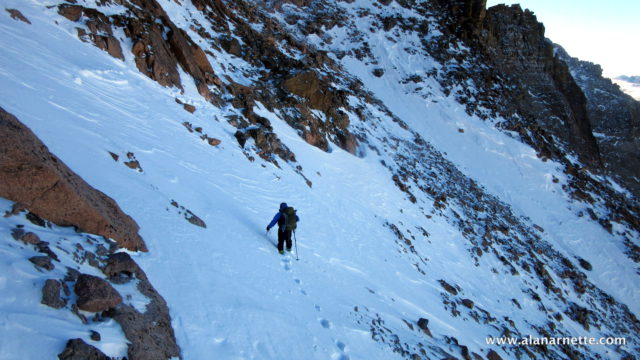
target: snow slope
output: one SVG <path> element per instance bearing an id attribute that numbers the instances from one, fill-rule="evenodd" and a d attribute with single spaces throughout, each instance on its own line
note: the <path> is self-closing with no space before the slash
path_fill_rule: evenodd
<path id="1" fill-rule="evenodd" d="M 202 99 L 184 73 L 185 92 L 161 87 L 138 71 L 128 50 L 125 63 L 78 39 L 73 25 L 45 6 L 58 2 L 5 0 L 4 7 L 18 9 L 31 21 L 31 25 L 12 19 L 6 11 L 0 15 L 0 105 L 30 127 L 56 155 L 93 186 L 115 199 L 138 223 L 150 252 L 133 255 L 168 303 L 183 359 L 392 359 L 407 356 L 392 345 L 397 337 L 408 351 L 436 357 L 461 351 L 446 336 L 453 337 L 473 352 L 487 356 L 486 336 L 500 336 L 503 329 L 472 320 L 474 311 L 459 307 L 457 317 L 451 306 L 466 297 L 497 319 L 511 318 L 525 335 L 538 334 L 533 325 L 545 324 L 548 315 L 534 309 L 540 306 L 521 290 L 530 278 L 505 275 L 504 265 L 492 253 L 482 257 L 478 266 L 459 228 L 442 214 L 426 218 L 422 206 L 434 205 L 428 197 L 414 204 L 396 186 L 380 160 L 393 161 L 392 149 L 357 157 L 335 147 L 327 153 L 309 145 L 277 115 L 259 103 L 253 111 L 269 120 L 281 140 L 291 149 L 313 185 L 309 187 L 290 163 L 279 168 L 258 158 L 250 162 L 234 137 L 236 129 L 223 120 L 236 109 L 215 106 Z M 626 257 L 618 236 L 606 233 L 598 224 L 578 215 L 583 209 L 562 191 L 563 174 L 556 164 L 539 160 L 533 150 L 495 129 L 492 124 L 470 116 L 433 81 L 431 100 L 414 94 L 398 81 L 410 73 L 427 72 L 437 64 L 402 52 L 406 44 L 390 44 L 384 37 L 372 35 L 369 41 L 375 57 L 398 69 L 382 78 L 371 77 L 371 68 L 348 56 L 341 63 L 397 115 L 467 175 L 522 216 L 545 229 L 544 240 L 568 258 L 582 257 L 594 266 L 587 279 L 640 315 L 640 296 L 637 266 Z M 55 329 L 56 337 L 46 337 L 46 345 L 25 358 L 53 358 L 64 346 L 65 340 L 86 329 L 72 315 L 60 320 L 57 312 L 36 304 L 41 275 L 17 259 L 26 259 L 28 250 L 15 249 L 15 241 L 4 236 L 2 274 L 24 266 L 19 282 L 2 275 L 2 291 L 30 299 L 25 305 L 5 301 L 1 307 L 0 340 L 2 359 L 24 358 L 20 340 Z M 283 200 L 298 209 L 300 220 L 297 235 L 299 261 L 292 255 L 281 257 L 275 252 L 275 233 L 265 234 L 265 228 Z M 370 144 L 384 150 L 384 135 L 410 141 L 414 135 L 380 112 Z M 563 330 L 572 336 L 601 336 L 612 332 L 606 327 L 587 329 L 567 318 Z M 209 59 L 219 73 L 224 68 L 248 66 L 242 61 L 210 48 L 217 57 Z M 116 330 L 99 346 L 113 356 L 121 356 L 124 339 Z M 197 12 L 186 0 L 181 8 L 169 0 L 160 2 L 175 20 Z M 388 224 L 398 224 L 403 233 L 413 234 L 415 253 L 407 253 Z M 223 142 L 215 148 L 184 128 L 183 121 L 202 128 L 202 132 Z M 202 229 L 186 221 L 172 200 L 199 216 L 208 226 Z M 141 164 L 142 173 L 121 164 L 130 151 Z M 428 318 L 433 338 L 426 337 L 415 324 L 419 318 Z M 459 286 L 460 297 L 451 296 L 442 289 L 440 279 Z M 615 356 L 612 347 L 598 346 L 587 350 L 607 358 Z M 175 102 L 176 97 L 198 108 L 192 115 Z M 0 220 L 5 235 L 18 219 Z M 253 80 L 231 72 L 235 80 L 249 83 Z M 557 304 L 545 298 L 545 305 L 558 312 Z M 354 121 L 355 128 L 374 130 L 368 125 Z M 68 235 L 68 230 L 55 228 L 56 236 Z M 512 352 L 493 348 L 507 359 Z M 368 6 L 359 0 L 346 7 Z M 65 323 L 60 327 L 46 317 Z M 115 162 L 108 152 L 121 156 Z M 623 348 L 633 353 L 635 344 Z M 566 297 L 579 302 L 573 293 Z"/>

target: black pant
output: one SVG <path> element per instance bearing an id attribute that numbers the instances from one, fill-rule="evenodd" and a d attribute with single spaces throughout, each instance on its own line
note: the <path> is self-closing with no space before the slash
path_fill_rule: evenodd
<path id="1" fill-rule="evenodd" d="M 291 237 L 292 235 L 292 231 L 283 228 L 278 230 L 278 244 L 277 246 L 279 251 L 283 251 L 285 242 L 286 242 L 286 246 L 287 250 L 291 250 L 292 246 L 292 241 Z"/>

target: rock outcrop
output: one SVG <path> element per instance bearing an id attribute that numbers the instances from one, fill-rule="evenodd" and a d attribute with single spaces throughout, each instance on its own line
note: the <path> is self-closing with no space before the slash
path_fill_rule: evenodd
<path id="1" fill-rule="evenodd" d="M 559 45 L 555 45 L 554 49 L 557 57 L 568 66 L 572 76 L 580 87 L 586 98 L 587 111 L 596 140 L 601 151 L 603 161 L 606 171 L 636 194 L 640 194 L 640 183 L 635 179 L 640 179 L 640 110 L 640 102 L 622 92 L 620 88 L 609 79 L 603 77 L 602 69 L 599 65 L 573 58 Z"/>
<path id="2" fill-rule="evenodd" d="M 512 91 L 506 94 L 506 113 L 519 114 L 526 125 L 535 125 L 565 142 L 573 152 L 579 156 L 584 163 L 595 169 L 601 168 L 600 152 L 593 134 L 587 110 L 586 98 L 574 80 L 565 64 L 554 56 L 553 46 L 544 36 L 544 27 L 530 10 L 522 10 L 519 5 L 498 5 L 488 9 L 482 23 L 482 35 L 478 38 L 482 50 L 498 72 L 509 79 L 513 86 Z"/>
<path id="3" fill-rule="evenodd" d="M 220 81 L 215 75 L 212 67 L 203 50 L 181 29 L 176 26 L 158 3 L 154 0 L 136 0 L 121 2 L 128 10 L 127 14 L 107 16 L 95 8 L 90 8 L 74 4 L 60 4 L 58 10 L 61 15 L 72 21 L 77 22 L 84 20 L 89 33 L 83 28 L 79 28 L 78 33 L 81 40 L 87 36 L 97 47 L 109 52 L 112 56 L 124 60 L 120 43 L 113 35 L 112 26 L 122 28 L 124 32 L 131 40 L 133 44 L 131 51 L 139 71 L 158 82 L 164 86 L 173 86 L 182 89 L 182 85 L 178 69 L 178 65 L 187 73 L 191 75 L 200 94 L 209 101 L 213 101 L 215 96 L 209 87 L 222 85 Z"/>
<path id="4" fill-rule="evenodd" d="M 35 134 L 12 115 L 0 107 L 0 136 L 3 140 L 0 144 L 0 196 L 14 201 L 41 217 L 63 226 L 74 226 L 83 231 L 115 239 L 119 246 L 134 251 L 147 251 L 146 246 L 143 240 L 138 234 L 139 227 L 132 218 L 125 214 L 111 198 L 92 187 L 65 165 L 61 160 L 51 153 Z"/>
<path id="5" fill-rule="evenodd" d="M 39 234 L 51 236 L 62 229 L 49 223 L 48 227 L 41 227 L 42 234 L 38 230 L 26 232 L 21 225 L 11 230 L 11 235 L 20 247 L 26 246 L 47 256 L 36 256 L 29 259 L 41 272 L 40 278 L 43 283 L 41 303 L 54 309 L 71 312 L 87 325 L 100 327 L 103 322 L 113 319 L 121 328 L 127 340 L 127 358 L 133 360 L 181 359 L 181 354 L 171 323 L 168 306 L 162 297 L 155 289 L 144 272 L 128 253 L 119 251 L 104 238 L 96 238 L 88 234 L 61 237 L 52 251 L 46 242 L 39 240 Z M 70 340 L 67 348 L 60 354 L 60 358 L 71 359 L 93 359 L 96 355 L 94 348 L 76 340 Z M 28 218 L 31 213 L 21 211 L 6 214 L 7 217 L 16 216 Z M 92 329 L 89 337 L 94 341 L 100 341 L 101 335 Z M 104 275 L 97 276 L 87 274 L 100 270 Z M 119 292 L 123 284 L 129 284 L 124 293 Z M 65 267 L 68 271 L 63 276 L 59 269 Z M 54 260 L 59 266 L 52 272 Z M 94 313 L 90 317 L 82 310 Z M 39 227 L 41 223 L 34 223 L 33 227 Z M 47 224 L 45 219 L 39 220 Z"/>
<path id="6" fill-rule="evenodd" d="M 84 41 L 91 41 L 94 45 L 110 54 L 112 56 L 121 60 L 125 60 L 124 59 L 120 43 L 114 36 L 111 22 L 109 18 L 95 9 L 85 8 L 79 5 L 62 4 L 59 8 L 59 14 L 72 21 L 76 22 L 83 18 L 88 29 L 89 33 L 83 28 L 77 28 L 79 38 Z"/>

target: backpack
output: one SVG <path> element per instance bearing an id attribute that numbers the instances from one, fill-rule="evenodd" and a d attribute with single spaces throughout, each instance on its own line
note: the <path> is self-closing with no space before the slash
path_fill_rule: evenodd
<path id="1" fill-rule="evenodd" d="M 296 210 L 292 207 L 288 207 L 282 211 L 284 218 L 285 229 L 288 231 L 293 231 L 296 229 L 297 225 L 297 219 Z"/>

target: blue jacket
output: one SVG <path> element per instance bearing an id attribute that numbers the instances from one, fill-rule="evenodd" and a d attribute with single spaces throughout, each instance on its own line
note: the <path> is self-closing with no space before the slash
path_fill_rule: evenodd
<path id="1" fill-rule="evenodd" d="M 279 223 L 279 221 L 282 217 L 282 211 L 288 207 L 289 206 L 285 203 L 281 203 L 280 205 L 280 209 L 278 213 L 276 213 L 272 220 L 267 227 L 267 230 L 270 230 L 277 223 Z M 279 231 L 282 231 L 283 229 L 284 222 L 283 222 L 279 224 Z M 298 222 L 300 219 L 296 214 L 296 218 Z"/>

